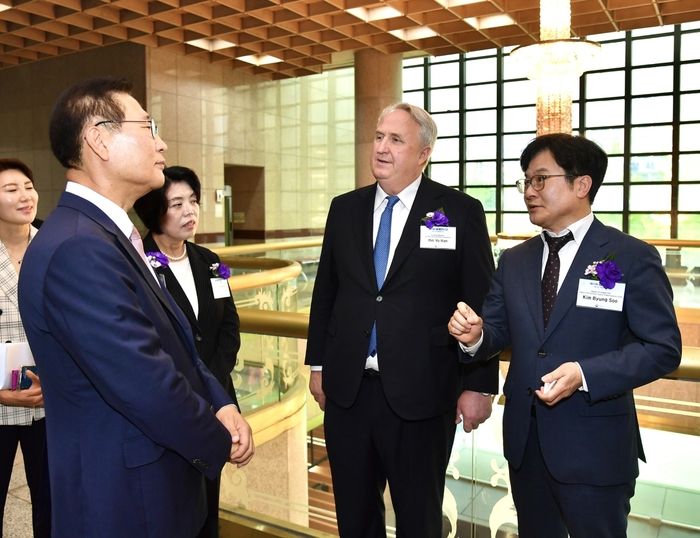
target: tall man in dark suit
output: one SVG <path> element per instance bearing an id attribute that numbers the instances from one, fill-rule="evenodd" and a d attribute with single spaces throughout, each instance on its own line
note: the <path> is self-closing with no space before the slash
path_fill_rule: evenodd
<path id="1" fill-rule="evenodd" d="M 204 477 L 215 478 L 226 461 L 247 464 L 253 451 L 250 429 L 224 390 L 197 357 L 189 324 L 138 251 L 141 241 L 126 213 L 141 195 L 162 185 L 165 146 L 153 121 L 130 94 L 131 84 L 121 78 L 87 80 L 66 90 L 58 99 L 51 117 L 50 136 L 53 153 L 67 169 L 67 189 L 28 250 L 19 284 L 20 310 L 41 377 L 46 409 L 54 538 L 195 537 L 205 517 Z"/>
<path id="2" fill-rule="evenodd" d="M 497 364 L 467 366 L 458 364 L 456 344 L 445 327 L 454 306 L 449 302 L 463 294 L 471 298 L 477 309 L 486 295 L 494 264 L 483 209 L 478 200 L 429 180 L 423 173 L 437 138 L 437 127 L 429 114 L 415 106 L 403 103 L 386 108 L 379 117 L 371 160 L 372 172 L 378 183 L 338 196 L 332 203 L 327 220 L 324 241 L 312 299 L 306 363 L 312 366 L 310 390 L 325 413 L 325 436 L 333 480 L 339 530 L 342 538 L 367 538 L 386 537 L 383 492 L 388 480 L 399 538 L 440 538 L 445 474 L 457 424 L 462 420 L 465 431 L 473 430 L 491 414 L 491 393 L 497 392 Z"/>
<path id="3" fill-rule="evenodd" d="M 638 459 L 644 459 L 632 390 L 675 370 L 680 362 L 681 340 L 672 302 L 672 291 L 656 248 L 602 224 L 592 214 L 591 205 L 606 173 L 607 156 L 596 144 L 581 137 L 555 133 L 534 139 L 523 152 L 520 162 L 526 178 L 518 182 L 532 222 L 544 229 L 544 233 L 504 252 L 480 317 L 468 305 L 460 303 L 447 327 L 463 346 L 460 357 L 470 364 L 489 359 L 511 345 L 512 357 L 505 385 L 504 452 L 509 464 L 512 492 L 518 514 L 519 537 L 526 538 L 566 538 L 616 538 L 625 537 L 628 512 L 638 470 Z"/>

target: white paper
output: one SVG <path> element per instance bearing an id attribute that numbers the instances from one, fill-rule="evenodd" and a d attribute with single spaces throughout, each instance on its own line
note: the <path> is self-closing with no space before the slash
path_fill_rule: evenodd
<path id="1" fill-rule="evenodd" d="M 10 343 L 0 344 L 0 370 L 3 374 L 0 379 L 1 382 L 0 389 L 12 389 L 12 370 L 21 370 L 21 366 L 27 366 L 36 365 L 33 356 L 27 342 L 19 342 L 17 343 Z"/>

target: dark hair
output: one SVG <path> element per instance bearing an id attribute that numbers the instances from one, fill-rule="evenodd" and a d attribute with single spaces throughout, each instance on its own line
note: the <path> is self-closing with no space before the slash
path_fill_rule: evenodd
<path id="1" fill-rule="evenodd" d="M 22 161 L 18 159 L 12 158 L 0 158 L 0 173 L 9 170 L 17 170 L 24 174 L 25 176 L 33 182 L 33 174 L 31 168 Z"/>
<path id="2" fill-rule="evenodd" d="M 91 122 L 102 120 L 123 120 L 125 112 L 120 103 L 116 99 L 116 94 L 131 94 L 134 85 L 129 79 L 114 77 L 88 79 L 74 85 L 63 92 L 55 103 L 50 120 L 49 136 L 52 150 L 59 162 L 66 168 L 76 168 L 82 164 L 82 146 L 85 128 Z M 118 132 L 121 128 L 121 123 L 111 123 L 104 126 Z"/>
<path id="3" fill-rule="evenodd" d="M 583 137 L 559 133 L 540 136 L 531 141 L 520 156 L 520 164 L 524 173 L 527 169 L 532 159 L 543 151 L 549 150 L 558 165 L 569 175 L 574 177 L 567 177 L 566 181 L 572 186 L 575 177 L 588 174 L 593 181 L 588 195 L 591 205 L 603 180 L 607 168 L 608 158 L 605 152 L 595 143 Z"/>
<path id="4" fill-rule="evenodd" d="M 134 205 L 134 209 L 138 216 L 149 231 L 156 234 L 162 234 L 161 223 L 168 209 L 167 191 L 172 184 L 182 182 L 187 183 L 192 189 L 198 202 L 200 201 L 201 191 L 201 183 L 198 177 L 194 171 L 186 167 L 178 166 L 172 166 L 164 169 L 163 171 L 165 179 L 163 186 L 146 194 L 137 200 Z"/>

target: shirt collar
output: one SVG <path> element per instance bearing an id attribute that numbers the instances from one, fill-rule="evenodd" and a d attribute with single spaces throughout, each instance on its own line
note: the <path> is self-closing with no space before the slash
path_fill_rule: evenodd
<path id="1" fill-rule="evenodd" d="M 106 214 L 124 234 L 128 238 L 130 237 L 134 226 L 127 214 L 122 208 L 112 201 L 93 190 L 79 183 L 68 181 L 66 185 L 65 191 L 80 197 L 96 206 Z"/>
<path id="2" fill-rule="evenodd" d="M 422 177 L 422 173 L 419 177 L 401 191 L 398 195 L 400 202 L 407 208 L 411 208 L 415 199 L 420 183 Z M 381 187 L 379 183 L 377 183 L 374 205 L 374 211 L 376 211 L 382 204 L 387 196 L 389 196 Z"/>
<path id="3" fill-rule="evenodd" d="M 548 229 L 544 229 L 541 235 L 542 242 L 545 242 L 544 232 L 553 237 L 561 237 L 569 232 L 573 233 L 574 241 L 580 245 L 591 226 L 594 220 L 594 216 L 592 212 L 586 216 L 579 220 L 573 223 L 567 228 L 563 230 L 558 234 L 555 234 Z"/>

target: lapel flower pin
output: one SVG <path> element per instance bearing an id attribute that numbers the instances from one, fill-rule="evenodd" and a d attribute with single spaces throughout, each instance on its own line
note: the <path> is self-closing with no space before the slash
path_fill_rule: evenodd
<path id="1" fill-rule="evenodd" d="M 607 289 L 613 289 L 616 283 L 620 282 L 623 275 L 614 260 L 615 254 L 613 253 L 604 258 L 603 260 L 593 262 L 592 264 L 587 267 L 584 274 L 587 276 L 591 276 L 594 280 L 598 280 L 603 287 Z"/>
<path id="2" fill-rule="evenodd" d="M 220 278 L 227 279 L 231 276 L 231 272 L 227 265 L 223 263 L 213 263 L 210 268 L 212 275 L 216 278 Z"/>
<path id="3" fill-rule="evenodd" d="M 169 262 L 166 256 L 162 252 L 158 251 L 156 252 L 149 252 L 145 253 L 147 260 L 151 266 L 155 269 L 164 268 L 168 266 Z"/>
<path id="4" fill-rule="evenodd" d="M 432 212 L 428 212 L 421 222 L 425 224 L 426 228 L 431 229 L 436 226 L 441 227 L 449 226 L 449 220 L 445 214 L 442 207 Z"/>

